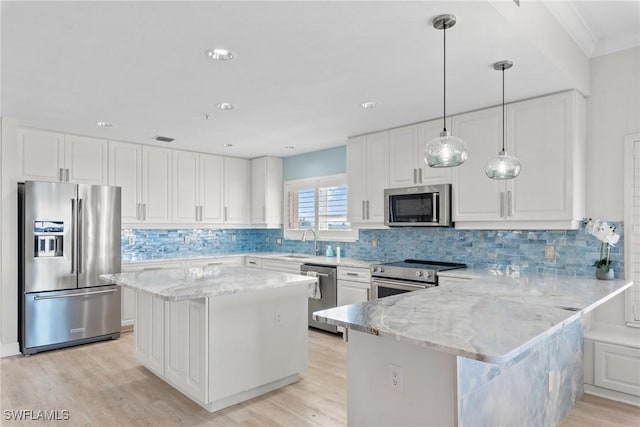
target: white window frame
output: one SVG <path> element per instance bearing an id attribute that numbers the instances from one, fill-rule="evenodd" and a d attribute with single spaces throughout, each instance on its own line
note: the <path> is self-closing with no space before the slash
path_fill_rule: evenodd
<path id="1" fill-rule="evenodd" d="M 301 240 L 304 230 L 290 230 L 286 228 L 289 221 L 288 192 L 300 189 L 316 188 L 316 193 L 318 188 L 343 185 L 347 185 L 347 178 L 346 174 L 332 175 L 295 180 L 285 181 L 284 184 L 283 211 L 284 215 L 283 222 L 283 238 L 290 240 Z M 358 229 L 351 223 L 351 230 L 337 231 L 318 230 L 318 208 L 316 204 L 314 228 L 317 234 L 317 240 L 326 241 L 330 241 L 347 242 L 356 241 L 358 237 Z M 313 233 L 307 233 L 307 239 L 313 239 Z M 349 190 L 347 186 L 347 195 Z"/>
<path id="2" fill-rule="evenodd" d="M 636 264 L 639 260 L 632 259 L 632 248 L 636 248 L 640 245 L 640 241 L 636 241 L 640 224 L 636 224 L 634 218 L 639 214 L 634 211 L 633 201 L 635 194 L 640 188 L 635 187 L 634 182 L 634 169 L 640 166 L 634 164 L 634 144 L 640 144 L 640 134 L 625 136 L 624 154 L 624 212 L 625 270 L 625 280 L 632 280 L 640 275 L 640 271 L 634 271 L 634 261 Z M 633 327 L 640 328 L 640 321 L 637 316 L 640 305 L 640 283 L 635 283 L 632 287 L 625 292 L 625 317 L 626 325 Z"/>

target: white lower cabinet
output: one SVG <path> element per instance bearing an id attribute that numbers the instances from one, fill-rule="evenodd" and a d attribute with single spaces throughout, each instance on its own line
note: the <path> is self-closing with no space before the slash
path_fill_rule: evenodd
<path id="1" fill-rule="evenodd" d="M 262 262 L 262 269 L 282 272 L 296 274 L 300 274 L 300 267 L 302 264 L 301 262 L 280 260 L 264 259 Z"/>
<path id="2" fill-rule="evenodd" d="M 369 269 L 364 268 L 346 267 L 337 266 L 337 306 L 349 305 L 368 301 L 371 297 L 371 278 Z M 344 333 L 346 328 L 338 327 L 338 331 Z"/>
<path id="3" fill-rule="evenodd" d="M 134 330 L 135 338 L 135 354 L 137 359 L 156 374 L 163 377 L 165 368 L 165 336 L 164 331 L 165 305 L 162 299 L 143 292 L 136 292 L 135 298 L 136 302 L 136 321 Z"/>
<path id="4" fill-rule="evenodd" d="M 596 386 L 628 394 L 634 396 L 640 396 L 640 348 L 635 348 L 612 344 L 599 342 L 594 342 L 594 383 Z"/>
<path id="5" fill-rule="evenodd" d="M 208 344 L 207 299 L 201 299 L 175 302 L 165 301 L 165 379 L 188 396 L 202 404 L 206 404 L 208 399 L 207 351 Z"/>

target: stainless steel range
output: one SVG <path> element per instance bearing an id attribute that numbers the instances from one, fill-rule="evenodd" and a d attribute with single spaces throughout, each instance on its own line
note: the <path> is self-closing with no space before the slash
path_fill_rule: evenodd
<path id="1" fill-rule="evenodd" d="M 426 288 L 437 286 L 438 280 L 437 273 L 443 271 L 455 269 L 465 268 L 467 264 L 459 263 L 454 263 L 423 260 L 408 259 L 403 261 L 379 264 L 375 264 L 371 266 L 372 285 L 372 295 L 375 299 Z"/>

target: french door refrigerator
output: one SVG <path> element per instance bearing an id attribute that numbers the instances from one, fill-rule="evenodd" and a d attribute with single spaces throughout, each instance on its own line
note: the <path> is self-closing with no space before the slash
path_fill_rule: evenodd
<path id="1" fill-rule="evenodd" d="M 19 340 L 22 353 L 27 354 L 90 342 L 119 337 L 121 324 L 121 291 L 118 285 L 105 285 L 97 278 L 100 274 L 121 272 L 121 249 L 120 244 L 121 222 L 121 187 L 27 181 L 18 185 L 19 211 L 19 278 Z"/>

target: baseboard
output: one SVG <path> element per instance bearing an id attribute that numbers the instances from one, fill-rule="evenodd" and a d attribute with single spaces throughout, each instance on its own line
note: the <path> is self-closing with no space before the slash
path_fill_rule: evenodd
<path id="1" fill-rule="evenodd" d="M 640 407 L 640 397 L 631 395 L 613 390 L 603 388 L 599 387 L 589 384 L 584 384 L 584 391 L 585 393 L 600 397 L 607 399 L 624 403 L 635 406 Z"/>
<path id="2" fill-rule="evenodd" d="M 0 343 L 0 358 L 1 358 L 18 355 L 21 354 L 18 342 L 13 342 L 15 343 L 10 343 L 6 344 Z"/>

